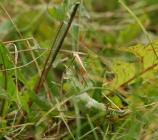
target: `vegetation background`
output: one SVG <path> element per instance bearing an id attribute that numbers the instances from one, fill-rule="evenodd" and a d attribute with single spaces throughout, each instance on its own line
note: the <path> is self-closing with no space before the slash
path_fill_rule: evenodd
<path id="1" fill-rule="evenodd" d="M 37 95 L 34 90 L 41 75 L 46 60 L 51 49 L 52 43 L 55 38 L 62 21 L 66 24 L 71 14 L 73 7 L 77 1 L 74 0 L 0 0 L 0 104 L 0 139 L 5 140 L 72 140 L 139 140 L 157 140 L 158 138 L 158 74 L 158 43 L 157 39 L 158 31 L 158 0 L 91 0 L 80 0 L 80 6 L 77 12 L 70 29 L 60 50 L 57 54 L 56 58 L 43 85 Z M 59 42 L 61 36 L 66 29 L 62 27 L 55 42 Z"/>

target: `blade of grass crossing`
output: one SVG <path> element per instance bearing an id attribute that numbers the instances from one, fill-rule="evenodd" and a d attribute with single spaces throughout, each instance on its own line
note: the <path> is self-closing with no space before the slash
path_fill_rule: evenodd
<path id="1" fill-rule="evenodd" d="M 39 91 L 45 80 L 45 78 L 46 78 L 51 67 L 56 58 L 57 55 L 64 41 L 65 37 L 66 37 L 70 27 L 75 16 L 78 8 L 80 4 L 78 1 L 74 6 L 70 17 L 66 25 L 66 22 L 63 22 L 61 28 L 60 28 L 55 40 L 51 48 L 51 50 L 45 62 L 45 64 L 40 78 L 34 90 L 37 95 Z M 53 50 L 54 49 L 56 50 Z"/>
<path id="2" fill-rule="evenodd" d="M 94 127 L 94 126 L 88 114 L 87 113 L 87 118 L 91 128 L 93 131 Z M 99 138 L 95 130 L 93 132 L 93 133 L 95 140 L 99 140 Z"/>
<path id="3" fill-rule="evenodd" d="M 138 24 L 144 33 L 147 39 L 150 43 L 153 51 L 156 57 L 157 60 L 158 58 L 158 56 L 152 42 L 152 38 L 151 40 L 150 36 L 145 28 L 139 19 L 131 9 L 127 6 L 123 0 L 119 0 L 119 3 L 128 11 Z"/>
<path id="4" fill-rule="evenodd" d="M 60 114 L 61 118 L 69 132 L 69 133 L 71 136 L 73 140 L 75 140 L 75 138 L 69 126 L 64 117 L 64 113 L 62 111 Z M 57 107 L 58 111 L 60 112 L 61 109 L 59 108 L 61 108 L 60 105 L 60 104 L 57 98 L 56 97 Z"/>

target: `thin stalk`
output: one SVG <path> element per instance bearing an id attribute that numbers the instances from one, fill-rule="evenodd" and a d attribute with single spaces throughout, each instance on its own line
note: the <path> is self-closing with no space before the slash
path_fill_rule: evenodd
<path id="1" fill-rule="evenodd" d="M 81 120 L 80 116 L 81 118 L 79 108 L 77 102 L 76 104 L 74 100 L 74 105 L 76 117 L 76 128 L 77 126 L 76 131 L 76 139 L 78 140 L 81 136 Z"/>
<path id="2" fill-rule="evenodd" d="M 66 120 L 65 119 L 63 111 L 62 113 L 61 111 L 60 116 L 66 127 L 72 139 L 75 140 L 75 138 Z M 57 107 L 57 108 L 60 113 L 61 108 L 60 110 L 60 104 L 57 98 L 56 97 Z"/>
<path id="3" fill-rule="evenodd" d="M 4 115 L 5 105 L 7 101 L 4 99 L 2 99 L 2 102 L 0 111 L 0 115 Z M 4 89 L 7 90 L 7 72 L 6 71 L 2 72 L 4 73 Z M 4 69 L 6 69 L 5 61 L 4 58 L 3 54 L 1 50 L 1 48 L 0 49 L 0 53 L 3 64 Z M 0 48 L 1 47 L 3 46 L 0 46 Z"/>
<path id="4" fill-rule="evenodd" d="M 156 57 L 157 60 L 158 58 L 158 56 L 156 51 L 153 45 L 152 40 L 150 36 L 145 28 L 139 19 L 131 9 L 125 4 L 123 0 L 119 0 L 119 3 L 132 15 L 130 16 L 134 16 L 133 17 L 138 24 L 145 35 L 147 39 L 150 43 L 153 51 Z"/>
<path id="5" fill-rule="evenodd" d="M 10 15 L 3 5 L 0 3 L 0 7 L 5 13 L 9 19 L 13 26 L 17 32 L 20 38 L 25 41 L 25 45 L 27 49 L 30 49 L 30 45 L 28 40 L 24 39 L 23 35 L 22 34 L 18 28 L 18 27 L 14 22 Z M 38 71 L 39 77 L 41 74 L 41 73 L 38 63 L 39 62 L 33 61 Z M 50 98 L 50 96 L 46 83 L 44 83 L 44 87 L 47 94 L 46 93 L 48 99 L 49 96 Z M 33 59 L 34 60 L 35 60 L 35 56 L 33 52 L 31 51 L 29 52 L 31 56 Z M 39 18 L 42 14 L 44 11 L 42 11 L 38 17 Z"/>
<path id="6" fill-rule="evenodd" d="M 88 121 L 92 131 L 93 130 L 95 129 L 91 119 L 90 118 L 88 114 L 86 115 L 88 120 Z M 96 131 L 97 130 L 93 131 L 93 133 L 95 140 L 99 140 L 99 138 Z"/>
<path id="7" fill-rule="evenodd" d="M 42 87 L 45 80 L 52 65 L 55 60 L 58 53 L 66 37 L 70 27 L 75 16 L 78 8 L 80 4 L 78 1 L 73 8 L 73 10 L 67 24 L 65 24 L 65 22 L 62 23 L 60 28 L 52 45 L 51 48 L 50 52 L 45 62 L 45 64 L 41 75 L 38 82 L 37 83 L 37 84 L 34 89 L 35 93 L 38 94 L 41 88 Z M 60 31 L 64 30 L 63 31 L 63 32 Z"/>

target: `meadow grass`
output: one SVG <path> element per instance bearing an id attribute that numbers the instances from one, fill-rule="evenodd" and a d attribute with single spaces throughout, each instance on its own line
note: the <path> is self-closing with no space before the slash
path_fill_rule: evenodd
<path id="1" fill-rule="evenodd" d="M 157 50 L 157 19 L 153 19 L 157 14 L 158 10 L 157 6 L 158 2 L 150 0 L 135 1 L 111 0 L 107 0 L 106 5 L 104 0 L 93 1 L 55 0 L 50 1 L 38 0 L 15 0 L 11 1 L 5 0 L 0 2 L 0 31 L 1 35 L 0 54 L 0 139 L 5 140 L 28 140 L 32 139 L 43 140 L 135 140 L 156 140 L 158 136 L 157 117 L 158 95 L 157 84 L 158 80 L 157 75 L 158 69 Z"/>

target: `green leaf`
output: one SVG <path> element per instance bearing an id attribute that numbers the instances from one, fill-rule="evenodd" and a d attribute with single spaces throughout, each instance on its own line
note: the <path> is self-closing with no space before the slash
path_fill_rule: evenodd
<path id="1" fill-rule="evenodd" d="M 158 52 L 158 48 L 156 47 L 158 43 L 158 41 L 154 41 L 151 46 L 151 44 L 150 44 L 147 46 L 140 44 L 126 48 L 120 48 L 120 50 L 125 52 L 125 53 L 129 52 L 133 54 L 134 54 L 137 59 L 135 59 L 135 62 L 129 62 L 124 60 L 119 57 L 117 59 L 115 58 L 112 59 L 111 66 L 112 72 L 114 72 L 115 76 L 115 77 L 112 82 L 111 85 L 113 88 L 117 88 L 122 84 L 129 80 L 130 79 L 134 78 L 132 82 L 133 82 L 137 79 L 133 77 L 140 77 L 147 80 L 148 79 L 154 78 L 156 75 L 155 75 L 158 69 L 157 65 L 158 61 L 155 56 L 154 52 L 153 51 L 153 47 L 156 51 L 157 54 Z"/>
<path id="2" fill-rule="evenodd" d="M 23 111 L 24 110 L 28 113 L 29 113 L 29 109 L 30 111 L 28 103 L 29 101 L 29 95 L 27 93 L 23 93 L 20 97 L 20 101 L 21 103 Z"/>
<path id="3" fill-rule="evenodd" d="M 31 102 L 36 104 L 40 109 L 45 110 L 49 110 L 51 106 L 49 106 L 51 105 L 47 103 L 49 102 L 47 102 L 44 100 L 43 100 L 32 91 L 29 91 L 25 94 L 28 94 L 30 98 L 30 100 Z"/>
<path id="4" fill-rule="evenodd" d="M 0 88 L 0 99 L 5 99 L 9 100 L 9 98 L 8 94 L 4 89 Z"/>
<path id="5" fill-rule="evenodd" d="M 49 10 L 50 15 L 55 18 L 55 19 L 59 21 L 63 21 L 65 17 L 66 13 L 66 8 L 63 4 L 61 5 L 56 5 L 54 8 L 50 9 Z"/>
<path id="6" fill-rule="evenodd" d="M 3 70 L 2 73 L 2 77 L 0 77 L 1 78 L 2 78 L 0 83 L 1 83 L 0 85 L 3 89 L 4 87 L 6 91 L 7 90 L 10 96 L 15 95 L 13 94 L 17 91 L 16 90 L 15 84 L 12 77 L 14 75 L 14 71 L 12 70 L 7 71 L 9 70 L 4 71 L 6 70 L 4 69 L 9 69 L 14 67 L 13 61 L 12 60 L 10 56 L 10 54 L 8 50 L 4 45 L 0 44 L 0 58 L 1 70 Z"/>

